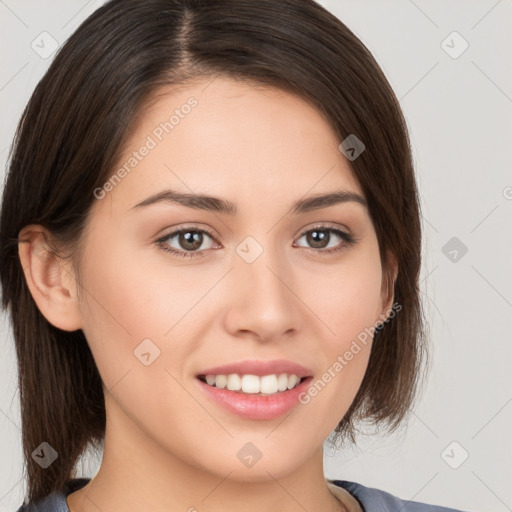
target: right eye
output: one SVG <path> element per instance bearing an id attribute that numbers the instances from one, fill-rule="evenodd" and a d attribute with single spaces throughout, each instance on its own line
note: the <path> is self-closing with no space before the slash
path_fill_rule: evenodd
<path id="1" fill-rule="evenodd" d="M 199 250 L 205 240 L 205 236 L 215 241 L 213 235 L 204 229 L 190 228 L 180 228 L 156 240 L 155 242 L 162 250 L 181 257 L 187 257 L 189 258 L 203 255 L 204 250 Z M 168 241 L 174 239 L 178 247 L 172 245 Z M 213 248 L 211 247 L 207 247 L 206 249 Z"/>

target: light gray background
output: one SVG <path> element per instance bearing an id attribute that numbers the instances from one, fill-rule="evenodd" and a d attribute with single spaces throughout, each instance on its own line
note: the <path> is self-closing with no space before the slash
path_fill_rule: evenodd
<path id="1" fill-rule="evenodd" d="M 512 388 L 510 384 L 512 313 L 512 248 L 511 239 L 512 177 L 510 170 L 512 147 L 512 81 L 511 72 L 512 34 L 512 1 L 414 0 L 325 0 L 320 2 L 352 29 L 375 55 L 399 98 L 410 129 L 422 203 L 425 240 L 422 287 L 433 347 L 432 369 L 422 398 L 416 405 L 407 429 L 393 436 L 361 437 L 357 448 L 334 452 L 326 442 L 325 472 L 327 477 L 350 480 L 386 490 L 400 497 L 474 511 L 503 512 L 512 510 L 512 435 Z M 71 0 L 51 1 L 0 0 L 1 47 L 0 54 L 0 164 L 4 170 L 10 142 L 23 107 L 52 58 L 42 59 L 31 47 L 31 42 L 46 30 L 61 45 L 83 19 L 99 6 L 102 1 Z M 12 512 L 20 505 L 25 490 L 22 472 L 20 419 L 14 346 L 8 318 L 4 313 L 1 324 L 0 395 L 0 510 Z M 442 248 L 454 236 L 469 249 L 464 256 L 459 249 L 455 263 L 452 248 Z M 99 460 L 86 457 L 81 466 L 86 476 L 94 476 Z M 470 47 L 455 59 L 464 42 L 453 33 L 457 31 Z"/>

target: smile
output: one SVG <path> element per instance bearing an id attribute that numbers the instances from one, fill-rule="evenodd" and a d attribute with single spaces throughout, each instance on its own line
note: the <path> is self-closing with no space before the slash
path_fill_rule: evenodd
<path id="1" fill-rule="evenodd" d="M 294 374 L 288 374 L 284 373 L 278 374 L 272 374 L 260 376 L 248 374 L 241 375 L 233 373 L 225 375 L 199 375 L 198 378 L 210 386 L 220 389 L 225 389 L 246 394 L 258 394 L 261 396 L 267 396 L 293 389 L 301 383 L 304 379 Z"/>
<path id="2" fill-rule="evenodd" d="M 225 412 L 241 417 L 247 420 L 271 420 L 276 419 L 290 412 L 300 404 L 299 396 L 306 391 L 313 377 L 312 376 L 300 378 L 293 374 L 273 374 L 261 376 L 257 376 L 250 374 L 223 374 L 215 375 L 198 375 L 195 381 L 208 401 Z M 264 393 L 256 390 L 271 391 L 271 393 Z M 217 380 L 224 388 L 217 387 Z M 286 389 L 284 389 L 285 378 L 286 376 Z M 212 385 L 206 381 L 207 376 Z M 228 387 L 239 388 L 232 390 Z M 288 384 L 293 387 L 288 389 Z"/>

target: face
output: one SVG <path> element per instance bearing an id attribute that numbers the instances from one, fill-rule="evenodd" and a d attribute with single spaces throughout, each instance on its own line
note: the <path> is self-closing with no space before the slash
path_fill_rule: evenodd
<path id="1" fill-rule="evenodd" d="M 271 473 L 277 478 L 296 471 L 320 452 L 323 443 L 351 405 L 365 373 L 372 342 L 352 344 L 364 330 L 375 325 L 388 309 L 376 235 L 362 192 L 339 148 L 340 141 L 319 112 L 299 97 L 273 88 L 254 87 L 222 78 L 189 85 L 178 92 L 162 91 L 141 116 L 112 175 L 117 175 L 97 195 L 89 220 L 82 265 L 80 314 L 84 331 L 106 388 L 107 428 L 112 438 L 163 461 L 173 459 L 224 478 L 259 480 Z M 153 197 L 170 190 L 179 194 L 202 195 L 218 198 L 213 211 L 204 200 L 189 205 Z M 223 375 L 239 374 L 245 390 L 259 383 L 270 397 L 223 389 Z M 326 204 L 293 209 L 295 202 L 344 191 L 346 200 Z M 298 388 L 274 393 L 273 385 L 294 386 L 292 373 L 302 378 Z M 201 381 L 216 374 L 218 389 Z M 230 364 L 236 366 L 211 373 L 213 368 Z M 237 377 L 227 377 L 231 387 L 237 387 Z M 248 458 L 261 457 L 252 468 Z M 231 202 L 231 210 L 217 207 Z M 316 381 L 316 392 L 307 392 Z M 251 366 L 254 361 L 268 364 Z"/>

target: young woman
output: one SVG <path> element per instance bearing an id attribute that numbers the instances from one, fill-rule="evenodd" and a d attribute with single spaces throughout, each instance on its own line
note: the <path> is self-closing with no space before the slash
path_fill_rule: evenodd
<path id="1" fill-rule="evenodd" d="M 395 429 L 403 422 L 415 396 L 426 348 L 418 285 L 421 245 L 418 198 L 406 126 L 396 96 L 371 54 L 344 24 L 312 0 L 112 0 L 89 17 L 63 46 L 34 92 L 19 124 L 3 196 L 0 230 L 3 306 L 10 309 L 17 352 L 28 494 L 20 511 L 127 512 L 138 510 L 167 511 L 449 511 L 443 507 L 408 501 L 349 480 L 327 480 L 323 473 L 323 443 L 332 432 L 343 442 L 355 442 L 355 427 L 363 421 Z M 76 463 L 88 447 L 103 448 L 101 467 L 94 478 L 77 478 Z"/>

